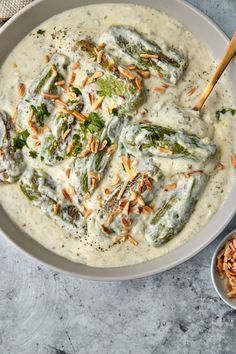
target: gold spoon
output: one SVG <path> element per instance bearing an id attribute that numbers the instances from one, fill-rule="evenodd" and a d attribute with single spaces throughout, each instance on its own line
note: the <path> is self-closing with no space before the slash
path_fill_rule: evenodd
<path id="1" fill-rule="evenodd" d="M 231 60 L 234 56 L 236 53 L 236 30 L 224 55 L 218 66 L 216 70 L 202 94 L 198 101 L 198 102 L 194 108 L 194 110 L 199 111 L 200 111 L 206 100 L 212 91 L 219 79 Z"/>

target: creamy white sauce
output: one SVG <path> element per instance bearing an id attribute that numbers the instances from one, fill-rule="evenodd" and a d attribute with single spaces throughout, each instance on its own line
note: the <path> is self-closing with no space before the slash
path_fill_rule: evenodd
<path id="1" fill-rule="evenodd" d="M 147 119 L 152 122 L 177 129 L 183 129 L 183 124 L 177 118 L 173 127 L 173 119 L 177 114 L 174 105 L 192 109 L 215 67 L 213 57 L 206 47 L 187 29 L 180 23 L 164 14 L 148 8 L 132 5 L 111 4 L 84 6 L 53 17 L 42 24 L 23 39 L 7 58 L 0 71 L 0 108 L 12 114 L 19 101 L 16 88 L 19 82 L 24 82 L 28 88 L 34 77 L 42 70 L 45 54 L 57 52 L 65 54 L 73 60 L 74 54 L 72 49 L 76 40 L 89 34 L 94 41 L 111 25 L 117 24 L 132 26 L 149 38 L 155 41 L 156 36 L 160 37 L 169 45 L 181 51 L 188 57 L 189 63 L 187 70 L 176 86 L 168 89 L 165 94 L 152 93 L 152 88 L 160 86 L 161 82 L 159 78 L 153 78 L 144 82 L 150 90 L 149 99 L 139 110 L 136 120 Z M 67 232 L 60 228 L 24 197 L 17 184 L 13 185 L 5 185 L 0 187 L 0 202 L 15 223 L 30 236 L 47 248 L 60 255 L 73 261 L 100 267 L 111 267 L 129 265 L 143 262 L 164 255 L 185 242 L 196 234 L 208 221 L 218 209 L 226 197 L 232 183 L 233 171 L 230 165 L 230 159 L 235 143 L 235 122 L 230 113 L 223 115 L 220 122 L 216 123 L 215 112 L 225 107 L 233 107 L 233 100 L 226 79 L 222 78 L 204 107 L 202 113 L 202 122 L 193 117 L 189 130 L 201 137 L 206 137 L 216 144 L 220 153 L 219 159 L 225 166 L 225 170 L 213 174 L 188 223 L 178 236 L 162 247 L 156 248 L 150 246 L 144 238 L 142 231 L 142 217 L 134 226 L 132 232 L 139 245 L 135 247 L 128 242 L 114 245 L 111 238 L 103 238 L 96 235 L 93 220 L 89 222 L 89 235 L 78 237 L 69 236 Z M 190 169 L 189 161 L 165 159 L 156 159 L 165 174 L 169 176 Z M 117 173 L 124 177 L 118 157 L 114 156 L 110 167 L 102 185 L 87 204 L 94 209 L 97 196 L 106 186 L 110 186 L 110 181 Z M 46 171 L 54 177 L 59 183 L 68 185 L 64 172 L 68 162 L 66 161 L 58 167 L 47 167 Z M 27 159 L 27 163 L 37 168 L 42 167 L 41 163 L 37 160 Z M 191 169 L 206 168 L 204 164 L 197 162 L 191 162 Z M 79 85 L 85 76 L 81 75 L 75 80 L 75 86 Z M 191 97 L 186 94 L 194 87 L 198 89 Z M 38 28 L 45 30 L 45 35 L 37 35 Z M 207 170 L 212 170 L 213 165 L 207 164 Z M 146 108 L 149 112 L 144 114 Z"/>

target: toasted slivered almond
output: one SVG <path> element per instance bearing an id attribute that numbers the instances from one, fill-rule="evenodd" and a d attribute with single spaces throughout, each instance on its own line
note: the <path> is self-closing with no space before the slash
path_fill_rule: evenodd
<path id="1" fill-rule="evenodd" d="M 129 65 L 127 68 L 130 70 L 136 70 L 137 68 L 137 66 L 135 65 Z"/>
<path id="2" fill-rule="evenodd" d="M 152 90 L 155 92 L 160 93 L 164 93 L 166 90 L 166 88 L 162 87 L 156 87 Z"/>
<path id="3" fill-rule="evenodd" d="M 94 178 L 98 180 L 100 179 L 100 177 L 97 173 L 90 171 L 88 172 L 88 176 Z"/>
<path id="4" fill-rule="evenodd" d="M 53 64 L 51 67 L 51 69 L 54 77 L 55 76 L 56 77 L 58 73 L 57 70 L 56 66 Z"/>
<path id="5" fill-rule="evenodd" d="M 98 139 L 97 139 L 95 143 L 94 149 L 94 153 L 97 153 L 99 151 L 99 147 L 100 143 Z"/>
<path id="6" fill-rule="evenodd" d="M 173 154 L 171 153 L 173 152 L 168 149 L 163 147 L 158 147 L 156 148 L 160 153 L 164 153 L 169 155 Z"/>
<path id="7" fill-rule="evenodd" d="M 37 147 L 38 147 L 42 144 L 40 143 L 42 142 L 39 141 L 35 142 L 34 146 L 35 145 Z"/>
<path id="8" fill-rule="evenodd" d="M 198 88 L 194 87 L 190 89 L 187 93 L 188 96 L 192 96 L 196 91 L 197 89 Z"/>
<path id="9" fill-rule="evenodd" d="M 130 201 L 128 201 L 125 206 L 123 210 L 124 214 L 128 216 L 130 213 L 131 204 Z"/>
<path id="10" fill-rule="evenodd" d="M 128 182 L 127 180 L 126 183 L 125 181 L 117 197 L 117 200 L 120 200 L 122 197 L 126 189 Z"/>
<path id="11" fill-rule="evenodd" d="M 134 181 L 138 174 L 136 171 L 135 173 L 130 176 L 130 180 L 131 182 Z"/>
<path id="12" fill-rule="evenodd" d="M 96 72 L 92 75 L 92 76 L 88 78 L 87 83 L 89 84 L 95 82 L 95 80 L 103 76 L 103 72 L 98 71 Z"/>
<path id="13" fill-rule="evenodd" d="M 62 187 L 61 192 L 66 200 L 71 203 L 72 203 L 72 198 L 71 197 L 65 188 L 63 188 Z"/>
<path id="14" fill-rule="evenodd" d="M 56 86 L 61 86 L 65 85 L 65 80 L 60 80 L 62 81 L 58 81 L 53 84 Z"/>
<path id="15" fill-rule="evenodd" d="M 91 186 L 92 190 L 96 189 L 97 185 L 97 179 L 96 178 L 92 178 L 91 181 Z"/>
<path id="16" fill-rule="evenodd" d="M 98 47 L 99 50 L 104 49 L 106 47 L 106 43 L 103 42 L 99 44 Z"/>
<path id="17" fill-rule="evenodd" d="M 132 212 L 137 215 L 140 214 L 140 210 L 137 206 L 137 208 L 132 209 Z"/>
<path id="18" fill-rule="evenodd" d="M 66 177 L 69 178 L 70 177 L 71 169 L 69 168 L 68 167 L 65 171 Z"/>
<path id="19" fill-rule="evenodd" d="M 111 233 L 111 232 L 104 224 L 100 224 L 99 226 L 103 233 L 107 235 L 110 235 Z"/>
<path id="20" fill-rule="evenodd" d="M 76 74 L 77 73 L 73 72 L 70 74 L 69 83 L 70 85 L 73 84 L 76 78 Z"/>
<path id="21" fill-rule="evenodd" d="M 49 55 L 45 55 L 44 60 L 45 64 L 47 64 L 48 63 L 50 59 Z"/>
<path id="22" fill-rule="evenodd" d="M 18 108 L 17 106 L 12 116 L 12 121 L 15 126 L 16 122 L 18 114 Z"/>
<path id="23" fill-rule="evenodd" d="M 137 246 L 138 244 L 138 242 L 130 235 L 127 236 L 127 237 L 129 241 L 132 245 Z"/>
<path id="24" fill-rule="evenodd" d="M 73 149 L 75 145 L 75 141 L 71 141 L 68 146 L 66 151 L 67 155 L 69 155 Z"/>
<path id="25" fill-rule="evenodd" d="M 67 110 L 69 109 L 63 108 L 59 108 L 59 112 L 72 115 L 72 111 Z"/>
<path id="26" fill-rule="evenodd" d="M 72 112 L 71 112 L 73 116 L 83 123 L 84 123 L 86 119 L 85 115 L 81 114 L 80 112 L 74 111 Z"/>
<path id="27" fill-rule="evenodd" d="M 142 207 L 142 212 L 145 214 L 150 214 L 152 212 L 152 208 L 150 206 L 146 205 Z"/>
<path id="28" fill-rule="evenodd" d="M 95 57 L 91 57 L 86 60 L 88 62 L 86 63 L 91 63 L 96 61 L 96 57 L 94 56 Z"/>
<path id="29" fill-rule="evenodd" d="M 205 172 L 202 170 L 196 170 L 194 171 L 185 172 L 184 175 L 187 179 L 188 178 L 192 175 L 201 174 Z"/>
<path id="30" fill-rule="evenodd" d="M 234 152 L 231 156 L 231 164 L 233 168 L 236 168 L 236 155 Z"/>
<path id="31" fill-rule="evenodd" d="M 124 218 L 121 218 L 121 222 L 125 229 L 128 229 L 130 225 L 130 223 L 128 222 L 129 221 Z"/>
<path id="32" fill-rule="evenodd" d="M 142 197 L 140 196 L 138 196 L 137 199 L 138 204 L 143 207 L 144 205 L 145 207 L 145 203 Z"/>
<path id="33" fill-rule="evenodd" d="M 60 209 L 60 205 L 61 204 L 57 203 L 53 206 L 53 214 L 56 215 L 57 215 Z"/>
<path id="34" fill-rule="evenodd" d="M 94 153 L 95 151 L 95 142 L 96 141 L 92 140 L 89 145 L 89 150 Z"/>
<path id="35" fill-rule="evenodd" d="M 129 175 L 131 171 L 131 160 L 126 157 L 127 156 L 122 155 L 121 157 L 122 163 L 124 167 L 126 174 Z"/>
<path id="36" fill-rule="evenodd" d="M 103 200 L 101 196 L 99 199 L 98 197 L 98 206 L 101 207 L 103 203 Z"/>
<path id="37" fill-rule="evenodd" d="M 86 211 L 84 217 L 85 221 L 86 220 L 92 215 L 93 211 L 94 210 L 90 209 Z"/>
<path id="38" fill-rule="evenodd" d="M 81 152 L 78 156 L 79 158 L 83 158 L 90 154 L 90 150 L 86 149 L 85 150 Z"/>
<path id="39" fill-rule="evenodd" d="M 116 175 L 113 179 L 110 184 L 112 185 L 110 186 L 114 186 L 118 184 L 121 180 L 121 179 L 119 175 Z"/>
<path id="40" fill-rule="evenodd" d="M 106 141 L 108 140 L 103 140 L 102 144 L 100 144 L 99 151 L 102 151 L 106 146 L 108 142 Z"/>
<path id="41" fill-rule="evenodd" d="M 125 207 L 127 203 L 127 201 L 128 200 L 124 199 L 120 202 L 119 208 L 120 206 L 120 210 L 121 208 L 123 210 Z"/>
<path id="42" fill-rule="evenodd" d="M 127 236 L 121 235 L 116 235 L 118 236 L 114 236 L 113 240 L 115 241 L 113 242 L 119 242 L 119 243 L 123 242 L 127 240 Z"/>
<path id="43" fill-rule="evenodd" d="M 140 56 L 142 58 L 148 58 L 146 59 L 151 58 L 155 59 L 159 58 L 159 55 L 157 54 L 141 53 Z"/>
<path id="44" fill-rule="evenodd" d="M 225 168 L 225 166 L 220 162 L 216 165 L 215 169 L 218 171 L 224 170 Z"/>
<path id="45" fill-rule="evenodd" d="M 165 76 L 159 71 L 157 71 L 157 75 L 159 78 L 163 78 Z"/>
<path id="46" fill-rule="evenodd" d="M 84 195 L 83 200 L 88 200 L 90 197 L 91 196 L 89 192 L 88 192 Z"/>
<path id="47" fill-rule="evenodd" d="M 99 50 L 95 47 L 93 49 L 95 54 L 96 54 L 97 57 Z"/>
<path id="48" fill-rule="evenodd" d="M 100 63 L 102 62 L 103 56 L 104 53 L 102 49 L 98 52 L 97 59 L 97 63 L 101 64 Z"/>
<path id="49" fill-rule="evenodd" d="M 176 183 L 171 183 L 173 184 L 169 184 L 164 187 L 164 191 L 167 192 L 171 191 L 175 189 L 176 189 L 177 185 Z"/>
<path id="50" fill-rule="evenodd" d="M 151 190 L 152 192 L 153 188 L 152 184 L 148 178 L 144 178 L 144 183 L 146 187 L 150 192 Z"/>
<path id="51" fill-rule="evenodd" d="M 54 100 L 59 99 L 59 95 L 55 94 L 45 93 L 41 94 L 43 95 L 43 98 L 48 99 L 53 99 Z"/>
<path id="52" fill-rule="evenodd" d="M 133 80 L 135 77 L 135 75 L 128 70 L 122 67 L 118 66 L 118 70 L 122 75 L 131 80 Z"/>
<path id="53" fill-rule="evenodd" d="M 83 88 L 87 85 L 89 77 L 88 79 L 88 76 L 86 76 L 82 81 L 80 85 L 81 88 Z"/>
<path id="54" fill-rule="evenodd" d="M 63 134 L 62 132 L 62 139 L 65 140 L 70 133 L 71 131 L 71 129 L 67 129 Z"/>
<path id="55" fill-rule="evenodd" d="M 143 78 L 143 79 L 147 79 L 150 78 L 151 75 L 149 71 L 147 71 L 137 70 L 137 74 Z"/>
<path id="56" fill-rule="evenodd" d="M 105 96 L 102 96 L 96 100 L 93 104 L 93 109 L 96 110 L 99 108 L 101 108 L 103 102 L 105 98 Z"/>
<path id="57" fill-rule="evenodd" d="M 132 191 L 130 191 L 130 199 L 128 199 L 132 202 L 136 200 L 138 196 L 136 192 Z"/>
<path id="58" fill-rule="evenodd" d="M 168 87 L 169 89 L 170 85 L 165 83 L 162 85 L 162 87 L 167 89 Z"/>
<path id="59" fill-rule="evenodd" d="M 79 68 L 80 66 L 80 62 L 77 62 L 73 64 L 72 69 L 75 70 Z"/>
<path id="60" fill-rule="evenodd" d="M 142 90 L 142 84 L 140 80 L 136 77 L 135 80 L 135 84 L 138 90 Z"/>
<path id="61" fill-rule="evenodd" d="M 75 188 L 72 186 L 70 186 L 66 188 L 67 191 L 70 196 L 74 196 L 75 194 Z"/>
<path id="62" fill-rule="evenodd" d="M 110 155 L 111 155 L 115 152 L 117 148 L 117 144 L 112 144 L 107 150 L 107 154 Z"/>
<path id="63" fill-rule="evenodd" d="M 110 225 L 113 219 L 113 214 L 110 214 L 108 217 L 107 221 L 106 222 L 107 225 Z"/>
<path id="64" fill-rule="evenodd" d="M 3 156 L 3 151 L 4 150 L 0 149 L 0 156 Z"/>
<path id="65" fill-rule="evenodd" d="M 106 195 L 110 195 L 111 194 L 111 190 L 108 188 L 107 187 L 104 191 Z"/>
<path id="66" fill-rule="evenodd" d="M 59 105 L 63 107 L 67 107 L 67 104 L 59 98 L 60 99 L 56 99 L 55 102 L 58 106 Z"/>
<path id="67" fill-rule="evenodd" d="M 89 92 L 88 96 L 89 96 L 90 105 L 93 105 L 94 101 L 94 93 L 90 92 Z"/>
<path id="68" fill-rule="evenodd" d="M 26 89 L 26 87 L 24 83 L 19 83 L 17 87 L 17 91 L 19 96 L 22 97 L 24 96 Z"/>

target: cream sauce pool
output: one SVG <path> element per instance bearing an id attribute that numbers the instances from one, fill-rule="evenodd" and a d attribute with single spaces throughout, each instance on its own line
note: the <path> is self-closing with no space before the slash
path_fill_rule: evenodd
<path id="1" fill-rule="evenodd" d="M 58 52 L 73 58 L 73 46 L 78 39 L 89 35 L 96 41 L 108 27 L 115 24 L 132 26 L 142 33 L 148 38 L 155 41 L 156 36 L 160 37 L 169 45 L 184 53 L 188 58 L 189 64 L 187 70 L 176 86 L 163 93 L 150 93 L 148 101 L 140 108 L 136 120 L 142 117 L 146 109 L 149 113 L 145 117 L 151 122 L 179 129 L 183 128 L 179 122 L 173 127 L 173 117 L 177 115 L 174 109 L 166 110 L 166 106 L 171 107 L 175 103 L 183 107 L 192 109 L 215 67 L 214 59 L 206 47 L 187 29 L 180 23 L 164 14 L 149 8 L 133 5 L 105 4 L 88 6 L 71 10 L 55 16 L 46 21 L 24 38 L 11 53 L 2 66 L 0 73 L 0 108 L 12 114 L 19 101 L 16 88 L 19 82 L 23 82 L 28 87 L 34 78 L 41 70 L 45 56 Z M 138 242 L 136 247 L 128 242 L 113 245 L 112 239 L 97 236 L 92 219 L 89 223 L 88 235 L 82 235 L 78 237 L 69 236 L 65 230 L 60 228 L 38 209 L 30 204 L 21 191 L 18 184 L 0 186 L 0 202 L 14 222 L 31 237 L 50 250 L 72 261 L 98 267 L 112 267 L 130 265 L 140 263 L 166 254 L 193 237 L 208 221 L 218 209 L 226 197 L 233 180 L 233 170 L 230 164 L 230 159 L 235 143 L 235 121 L 229 112 L 223 115 L 221 121 L 217 122 L 215 112 L 226 107 L 233 107 L 233 101 L 226 78 L 222 78 L 204 107 L 202 114 L 203 125 L 196 125 L 189 129 L 201 136 L 205 136 L 215 143 L 220 151 L 220 162 L 224 164 L 225 169 L 213 174 L 189 221 L 182 231 L 171 241 L 159 248 L 155 248 L 149 245 L 142 234 L 142 216 L 135 226 L 132 232 Z M 188 169 L 188 162 L 183 160 L 159 159 L 159 164 L 164 173 L 169 176 Z M 118 157 L 114 156 L 113 160 L 102 185 L 87 204 L 94 209 L 97 205 L 97 196 L 99 192 L 109 185 L 112 178 L 118 173 L 122 175 L 122 171 L 118 170 Z M 67 165 L 66 160 L 62 165 L 46 168 L 47 172 L 53 176 L 59 183 L 66 183 L 64 171 Z M 159 84 L 159 78 L 147 80 L 147 86 L 150 90 Z M 39 161 L 28 159 L 27 163 L 37 168 L 42 167 Z M 193 161 L 193 169 L 202 168 L 201 164 Z M 193 88 L 197 89 L 191 96 L 187 93 Z M 82 78 L 78 77 L 76 83 L 80 85 Z M 159 112 L 158 116 L 154 114 L 155 110 Z"/>

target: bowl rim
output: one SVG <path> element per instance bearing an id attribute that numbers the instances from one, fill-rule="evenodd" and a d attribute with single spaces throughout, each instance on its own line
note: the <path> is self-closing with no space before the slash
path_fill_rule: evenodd
<path id="1" fill-rule="evenodd" d="M 108 281 L 121 280 L 128 280 L 153 275 L 170 269 L 186 261 L 198 253 L 217 237 L 233 217 L 236 211 L 236 206 L 234 202 L 233 194 L 236 194 L 236 182 L 234 177 L 234 182 L 228 195 L 218 210 L 209 221 L 193 238 L 166 255 L 143 263 L 123 267 L 99 268 L 72 262 L 51 252 L 32 239 L 25 240 L 30 244 L 24 244 L 18 239 L 14 233 L 19 232 L 21 235 L 25 234 L 16 227 L 9 227 L 14 223 L 10 220 L 7 228 L 6 225 L 0 225 L 1 234 L 9 240 L 19 249 L 35 260 L 57 271 L 63 272 L 83 279 Z M 157 9 L 162 3 L 162 7 L 176 5 L 189 12 L 200 21 L 204 22 L 214 34 L 221 38 L 221 46 L 226 47 L 229 41 L 224 32 L 206 15 L 192 5 L 184 0 L 158 0 L 159 5 L 153 0 L 125 0 L 121 1 L 113 0 L 108 1 L 104 0 L 70 0 L 70 4 L 77 2 L 76 6 L 68 6 L 67 9 L 93 4 L 112 3 L 135 4 Z M 46 6 L 49 2 L 45 0 L 37 0 L 28 5 L 10 19 L 0 30 L 0 42 L 2 35 L 16 25 L 18 20 L 39 7 L 43 4 Z M 32 19 L 30 19 L 31 30 L 38 25 Z M 33 250 L 35 242 L 37 245 L 38 253 Z M 162 264 L 163 258 L 167 259 L 166 264 Z M 185 250 L 185 255 L 181 254 L 183 246 Z M 50 3 L 56 3 L 57 0 L 50 0 Z M 161 259 L 159 267 L 155 264 Z M 236 79 L 234 84 L 231 80 L 231 84 L 236 87 Z M 55 10 L 55 14 L 61 12 Z M 169 15 L 170 8 L 166 13 Z M 201 238 L 200 246 L 198 241 Z M 222 218 L 223 222 L 218 221 Z M 66 12 L 66 4 L 64 9 Z M 214 222 L 217 226 L 213 226 Z M 192 28 L 189 29 L 194 32 Z M 11 51 L 12 47 L 7 54 Z M 39 22 L 45 21 L 45 19 Z M 26 35 L 22 35 L 22 38 Z M 206 239 L 204 237 L 208 235 Z"/>
<path id="2" fill-rule="evenodd" d="M 223 281 L 219 276 L 216 268 L 216 264 L 217 256 L 219 252 L 226 242 L 227 241 L 231 239 L 234 234 L 236 234 L 236 229 L 234 229 L 225 236 L 223 238 L 219 243 L 215 249 L 215 250 L 212 256 L 211 265 L 211 277 L 213 285 L 215 290 L 219 296 L 227 305 L 236 310 L 236 299 L 231 299 L 224 295 L 217 285 L 216 278 L 220 281 L 222 282 Z"/>

